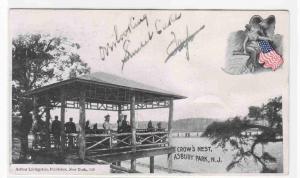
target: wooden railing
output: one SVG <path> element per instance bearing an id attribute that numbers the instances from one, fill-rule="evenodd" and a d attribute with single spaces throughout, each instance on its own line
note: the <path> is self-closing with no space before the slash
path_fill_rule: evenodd
<path id="1" fill-rule="evenodd" d="M 92 151 L 99 151 L 112 150 L 129 148 L 133 147 L 137 147 L 158 146 L 164 146 L 168 144 L 167 140 L 168 134 L 168 132 L 145 132 L 143 133 L 136 133 L 136 145 L 132 145 L 132 133 L 121 133 L 99 134 L 87 134 L 86 137 L 86 150 L 87 152 Z"/>
<path id="2" fill-rule="evenodd" d="M 168 133 L 166 132 L 147 132 L 143 133 L 136 133 L 136 135 L 137 143 L 142 144 L 150 144 L 165 143 L 167 141 Z"/>
<path id="3" fill-rule="evenodd" d="M 45 149 L 47 146 L 47 137 L 45 133 L 43 134 L 39 132 L 38 132 L 34 134 L 30 134 L 33 136 L 31 136 L 29 141 L 32 143 L 30 147 L 31 148 L 35 150 Z M 78 134 L 76 133 L 72 133 L 70 134 L 66 134 L 65 137 L 65 148 L 77 148 L 78 146 Z M 49 134 L 50 138 L 49 147 L 51 148 L 55 148 L 56 142 L 57 142 L 53 134 Z M 60 140 L 59 139 L 57 144 L 60 144 Z"/>
<path id="4" fill-rule="evenodd" d="M 142 131 L 136 133 L 136 145 L 132 145 L 132 133 L 120 133 L 98 134 L 86 134 L 86 151 L 100 151 L 129 148 L 136 147 L 161 146 L 165 146 L 169 144 L 167 140 L 168 136 L 168 132 L 163 131 L 149 132 L 140 130 Z M 73 133 L 71 134 L 66 134 L 65 143 L 65 148 L 71 148 L 75 149 L 78 148 L 78 133 Z M 45 137 L 45 136 L 39 133 L 36 133 L 35 138 L 33 145 L 33 149 L 42 149 L 46 147 Z M 55 143 L 56 141 L 53 135 L 54 134 L 50 134 L 50 147 L 55 149 Z"/>

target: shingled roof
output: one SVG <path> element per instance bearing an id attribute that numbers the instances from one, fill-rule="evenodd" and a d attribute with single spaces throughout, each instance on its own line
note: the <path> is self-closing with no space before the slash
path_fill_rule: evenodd
<path id="1" fill-rule="evenodd" d="M 38 88 L 27 92 L 27 95 L 31 95 L 39 93 L 48 90 L 61 87 L 75 82 L 86 83 L 88 83 L 103 86 L 113 86 L 121 88 L 129 89 L 133 91 L 138 91 L 148 93 L 153 93 L 166 96 L 171 97 L 175 99 L 183 99 L 187 97 L 183 96 L 164 90 L 142 83 L 131 80 L 115 75 L 102 72 L 96 72 L 90 74 L 84 75 L 74 78 L 55 83 Z"/>

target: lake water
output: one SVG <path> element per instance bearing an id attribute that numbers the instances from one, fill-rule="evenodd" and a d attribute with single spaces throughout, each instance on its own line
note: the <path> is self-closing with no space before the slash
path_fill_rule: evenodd
<path id="1" fill-rule="evenodd" d="M 179 137 L 177 138 L 173 138 L 173 144 L 176 148 L 176 152 L 173 156 L 173 170 L 180 172 L 203 173 L 228 173 L 226 170 L 227 165 L 232 161 L 234 152 L 231 150 L 224 151 L 220 148 L 216 148 L 211 146 L 211 142 L 208 138 L 197 137 L 189 138 Z M 278 172 L 283 172 L 283 149 L 281 141 L 280 143 L 270 143 L 263 146 L 263 148 L 259 145 L 257 145 L 256 152 L 259 154 L 264 150 L 268 152 L 277 159 L 275 163 L 268 163 L 269 167 L 276 168 Z M 232 169 L 229 173 L 259 173 L 261 169 L 261 166 L 250 159 L 245 161 L 239 166 Z M 167 155 L 163 155 L 159 156 L 155 156 L 155 173 L 162 173 L 167 171 Z M 149 158 L 142 158 L 137 160 L 137 170 L 143 172 L 149 172 Z M 122 166 L 130 168 L 130 164 L 127 160 L 127 162 L 122 162 Z M 194 152 L 191 148 L 194 146 L 195 150 Z"/>

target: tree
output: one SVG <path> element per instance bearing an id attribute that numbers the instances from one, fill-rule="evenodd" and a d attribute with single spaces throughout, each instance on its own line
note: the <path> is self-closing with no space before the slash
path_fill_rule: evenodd
<path id="1" fill-rule="evenodd" d="M 261 108 L 256 106 L 251 106 L 247 109 L 249 110 L 248 116 L 251 118 L 255 118 L 253 119 L 259 120 L 257 119 L 261 117 Z"/>
<path id="2" fill-rule="evenodd" d="M 76 52 L 80 47 L 79 44 L 71 42 L 66 37 L 53 37 L 49 35 L 41 34 L 27 34 L 23 35 L 20 35 L 12 40 L 12 105 L 13 115 L 21 115 L 21 136 L 21 157 L 23 158 L 27 155 L 28 140 L 27 138 L 32 120 L 30 112 L 33 110 L 32 100 L 24 95 L 25 92 L 41 86 L 65 79 L 69 77 L 76 77 L 77 75 L 89 73 L 90 69 L 87 64 L 82 61 L 80 57 Z M 37 117 L 41 119 L 41 116 Z"/>
<path id="3" fill-rule="evenodd" d="M 202 136 L 207 137 L 213 140 L 212 144 L 223 149 L 232 148 L 235 152 L 232 162 L 227 166 L 227 172 L 233 168 L 242 164 L 246 160 L 250 158 L 262 166 L 261 172 L 276 172 L 276 169 L 272 169 L 268 167 L 268 163 L 272 162 L 276 162 L 276 158 L 269 154 L 268 152 L 264 151 L 260 154 L 256 151 L 256 146 L 260 144 L 263 145 L 272 142 L 282 142 L 282 96 L 270 99 L 267 104 L 264 104 L 260 107 L 250 106 L 248 115 L 244 117 L 237 116 L 229 119 L 223 122 L 214 122 L 208 126 Z M 260 134 L 250 136 L 246 133 L 254 130 L 258 131 Z"/>

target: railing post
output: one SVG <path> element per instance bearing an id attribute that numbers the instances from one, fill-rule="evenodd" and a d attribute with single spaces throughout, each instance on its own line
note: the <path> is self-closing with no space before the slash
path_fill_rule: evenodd
<path id="1" fill-rule="evenodd" d="M 168 134 L 169 134 L 168 138 L 169 146 L 172 146 L 172 130 L 173 114 L 173 99 L 172 99 L 168 102 L 170 102 L 169 105 L 169 112 L 168 127 Z M 172 173 L 172 155 L 170 152 L 168 155 L 168 172 L 171 173 Z"/>
<path id="2" fill-rule="evenodd" d="M 109 148 L 112 149 L 112 140 L 113 136 L 111 132 L 110 131 L 109 144 Z"/>
<path id="3" fill-rule="evenodd" d="M 79 145 L 79 156 L 82 161 L 84 161 L 85 155 L 85 146 L 86 148 L 85 139 L 85 91 L 83 88 L 80 92 L 79 105 L 79 135 L 78 139 Z"/>
<path id="4" fill-rule="evenodd" d="M 131 97 L 131 101 L 130 114 L 130 120 L 132 135 L 132 147 L 133 145 L 132 151 L 136 151 L 136 129 L 135 112 L 135 97 L 134 92 Z M 136 159 L 131 159 L 131 170 L 134 171 L 136 170 Z"/>
<path id="5" fill-rule="evenodd" d="M 152 143 L 155 143 L 155 133 L 151 133 L 152 135 Z"/>

